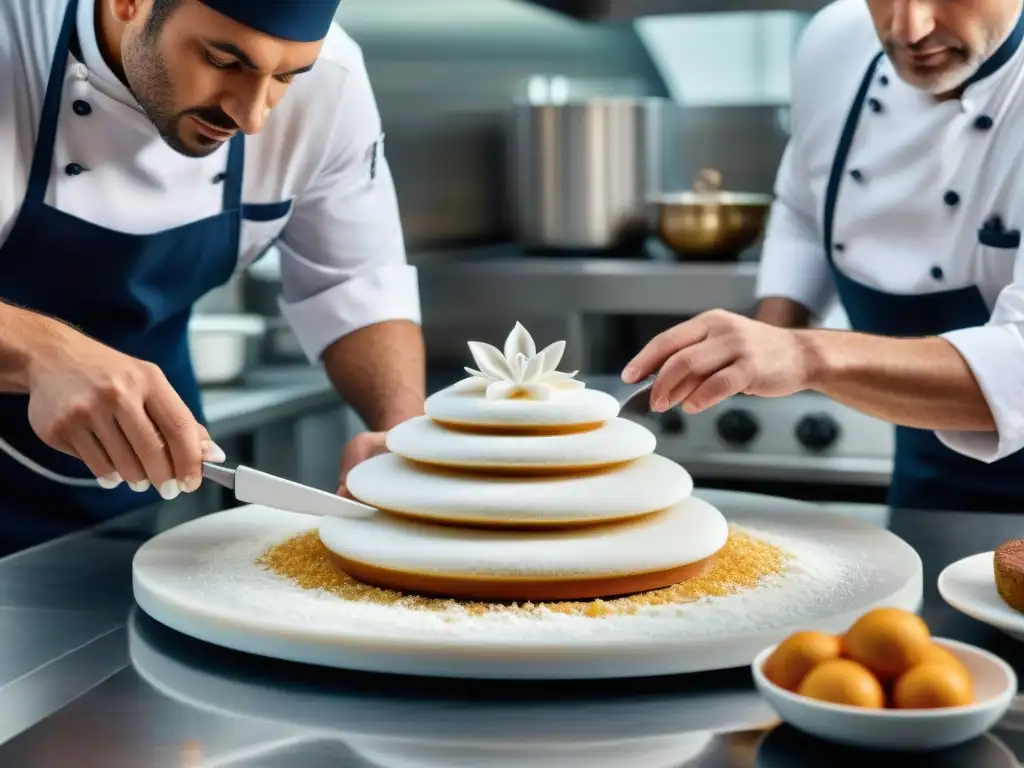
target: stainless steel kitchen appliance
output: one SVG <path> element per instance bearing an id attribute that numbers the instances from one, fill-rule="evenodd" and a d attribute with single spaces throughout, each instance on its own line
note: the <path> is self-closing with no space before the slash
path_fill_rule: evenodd
<path id="1" fill-rule="evenodd" d="M 814 501 L 883 503 L 890 482 L 894 455 L 894 430 L 888 423 L 863 414 L 816 393 L 806 392 L 782 398 L 765 398 L 737 395 L 699 414 L 687 414 L 676 408 L 664 413 L 651 413 L 643 396 L 631 400 L 621 415 L 642 424 L 656 434 L 658 453 L 683 465 L 694 477 L 698 486 L 735 490 L 752 490 Z M 588 386 L 620 396 L 631 389 L 613 375 L 581 376 Z"/>
<path id="2" fill-rule="evenodd" d="M 595 98 L 563 103 L 524 103 L 516 106 L 512 112 L 509 178 L 518 239 L 526 248 L 607 249 L 637 247 L 651 229 L 645 197 L 661 189 L 666 98 Z"/>

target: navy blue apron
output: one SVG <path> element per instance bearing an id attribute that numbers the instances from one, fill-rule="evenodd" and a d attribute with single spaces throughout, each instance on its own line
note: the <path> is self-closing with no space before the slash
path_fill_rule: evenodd
<path id="1" fill-rule="evenodd" d="M 26 195 L 14 227 L 0 251 L 0 296 L 2 300 L 62 319 L 88 335 L 124 353 L 157 364 L 198 420 L 203 420 L 199 388 L 191 364 L 187 330 L 192 304 L 208 291 L 227 282 L 236 266 L 239 247 L 244 140 L 241 134 L 231 139 L 223 190 L 223 212 L 212 217 L 156 234 L 138 236 L 109 230 L 46 206 L 45 200 L 62 100 L 62 91 L 78 0 L 70 0 L 52 63 Z M 112 490 L 58 484 L 35 473 L 0 452 L 0 553 L 13 551 L 161 500 L 154 490 L 135 493 L 124 484 Z M 85 478 L 93 477 L 82 461 L 47 447 L 32 430 L 27 417 L 28 396 L 21 395 L 0 396 L 0 437 L 37 463 L 61 475 Z M 76 105 L 62 119 L 89 120 L 88 111 Z M 90 172 L 73 163 L 64 170 L 71 176 Z"/>
<path id="2" fill-rule="evenodd" d="M 939 335 L 953 330 L 985 325 L 991 314 L 977 286 L 917 295 L 889 294 L 867 286 L 849 277 L 836 267 L 833 257 L 833 230 L 836 205 L 849 153 L 876 69 L 883 55 L 879 53 L 870 64 L 854 100 L 838 144 L 826 192 L 823 227 L 825 249 L 841 301 L 854 331 L 893 337 L 921 337 Z M 895 437 L 896 456 L 888 503 L 895 508 L 913 508 L 1019 512 L 1024 506 L 1024 451 L 990 464 L 969 458 L 944 446 L 932 431 L 898 426 Z"/>

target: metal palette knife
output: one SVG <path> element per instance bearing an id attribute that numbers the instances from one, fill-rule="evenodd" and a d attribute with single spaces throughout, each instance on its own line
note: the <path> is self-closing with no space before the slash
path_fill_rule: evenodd
<path id="1" fill-rule="evenodd" d="M 203 462 L 203 477 L 232 491 L 239 502 L 264 506 L 308 515 L 349 518 L 371 516 L 379 511 L 374 507 L 308 486 L 240 465 L 232 469 L 208 462 Z"/>

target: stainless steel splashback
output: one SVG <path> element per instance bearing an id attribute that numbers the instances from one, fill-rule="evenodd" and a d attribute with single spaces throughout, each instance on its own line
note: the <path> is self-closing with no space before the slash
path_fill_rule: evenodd
<path id="1" fill-rule="evenodd" d="M 756 192 L 772 192 L 777 169 L 788 138 L 788 107 L 755 106 L 688 107 L 681 106 L 672 112 L 666 131 L 666 146 L 662 153 L 665 166 L 663 181 L 667 189 L 691 189 L 694 177 L 701 168 L 713 168 L 722 173 L 722 187 L 733 191 Z"/>
<path id="2" fill-rule="evenodd" d="M 508 128 L 514 102 L 527 98 L 531 80 L 539 76 L 563 76 L 571 81 L 586 82 L 592 93 L 667 96 L 665 87 L 645 48 L 630 24 L 599 26 L 584 25 L 515 0 L 364 0 L 343 3 L 337 20 L 362 47 L 384 123 L 388 159 L 395 175 L 408 247 L 411 251 L 434 245 L 509 239 L 513 236 L 513 213 L 505 178 Z"/>
<path id="3" fill-rule="evenodd" d="M 508 136 L 513 104 L 527 98 L 531 85 L 557 75 L 588 95 L 669 96 L 666 85 L 632 23 L 583 24 L 520 0 L 364 0 L 343 3 L 337 19 L 362 47 L 383 118 L 388 158 L 396 179 L 408 248 L 412 251 L 451 244 L 508 240 L 515 236 L 514 213 L 507 180 Z M 711 165 L 722 171 L 728 187 L 768 192 L 785 138 L 774 107 L 691 107 L 675 105 L 666 142 L 664 183 L 669 188 L 688 187 L 697 168 Z"/>

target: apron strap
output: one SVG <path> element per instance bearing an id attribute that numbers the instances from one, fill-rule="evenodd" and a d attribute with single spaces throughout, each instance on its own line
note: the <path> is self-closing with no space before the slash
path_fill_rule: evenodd
<path id="1" fill-rule="evenodd" d="M 245 145 L 245 136 L 240 132 L 230 139 L 228 158 L 223 190 L 223 211 L 235 211 L 241 208 L 243 185 Z"/>
<path id="2" fill-rule="evenodd" d="M 45 198 L 50 174 L 62 95 L 63 80 L 66 74 L 70 38 L 77 18 L 78 0 L 69 0 L 60 34 L 52 62 L 39 126 L 37 142 L 25 197 L 25 203 L 42 202 Z"/>
<path id="3" fill-rule="evenodd" d="M 871 83 L 884 52 L 879 52 L 872 60 L 865 74 L 852 104 L 837 147 L 828 183 L 824 204 L 823 226 L 824 246 L 827 260 L 832 263 L 833 227 L 836 204 L 847 161 Z"/>

